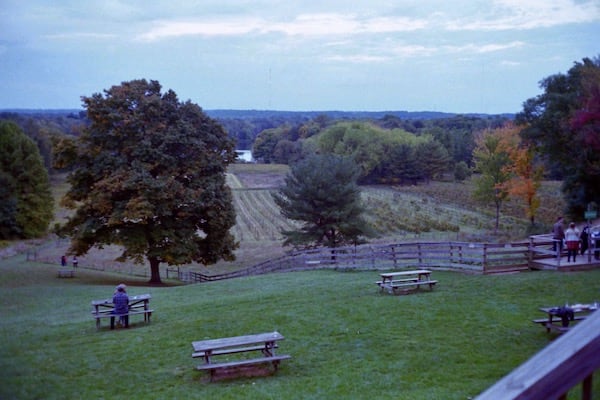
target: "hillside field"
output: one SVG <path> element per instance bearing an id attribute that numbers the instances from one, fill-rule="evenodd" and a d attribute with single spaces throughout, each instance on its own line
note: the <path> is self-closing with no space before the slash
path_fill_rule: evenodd
<path id="1" fill-rule="evenodd" d="M 494 213 L 493 208 L 480 205 L 471 198 L 472 182 L 433 181 L 428 184 L 413 186 L 373 186 L 363 187 L 363 196 L 367 218 L 379 235 L 369 241 L 378 243 L 423 240 L 499 241 L 520 240 L 527 237 L 528 222 L 524 217 L 522 208 L 517 201 L 508 202 L 503 206 L 500 231 L 497 235 L 493 235 Z M 241 245 L 236 252 L 237 261 L 232 262 L 220 262 L 211 266 L 187 265 L 180 268 L 210 274 L 223 273 L 251 266 L 282 255 L 289 249 L 281 246 L 283 239 L 281 231 L 295 228 L 298 223 L 283 218 L 273 200 L 271 194 L 284 184 L 284 178 L 289 170 L 287 166 L 274 164 L 235 164 L 230 166 L 227 181 L 232 190 L 238 220 L 232 231 Z M 147 265 L 123 264 L 112 261 L 121 253 L 117 247 L 113 246 L 101 250 L 93 250 L 85 256 L 79 257 L 79 265 L 142 275 L 149 274 Z M 558 182 L 544 182 L 540 194 L 543 200 L 537 219 L 539 232 L 548 232 L 555 218 L 563 207 Z M 50 243 L 37 251 L 38 260 L 51 263 L 57 262 L 68 247 L 68 242 L 64 240 Z M 54 181 L 53 186 L 57 200 L 56 215 L 58 221 L 62 221 L 69 212 L 58 206 L 58 199 L 68 190 L 63 178 Z"/>

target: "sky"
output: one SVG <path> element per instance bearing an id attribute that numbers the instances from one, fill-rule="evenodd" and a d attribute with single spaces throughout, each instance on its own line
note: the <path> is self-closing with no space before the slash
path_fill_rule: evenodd
<path id="1" fill-rule="evenodd" d="M 568 72 L 575 62 L 600 56 L 600 0 L 291 0 L 0 0 L 0 109 L 81 109 L 82 98 L 134 79 L 158 80 L 164 91 L 172 89 L 182 101 L 190 100 L 205 109 L 313 111 L 436 111 L 456 113 L 513 113 L 521 111 L 523 102 L 542 93 L 538 82 L 551 75 Z"/>

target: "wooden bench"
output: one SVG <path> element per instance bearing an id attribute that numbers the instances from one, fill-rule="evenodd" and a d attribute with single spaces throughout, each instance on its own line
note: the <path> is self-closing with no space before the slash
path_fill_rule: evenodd
<path id="1" fill-rule="evenodd" d="M 75 271 L 72 269 L 60 269 L 62 270 L 58 270 L 58 278 L 74 278 L 75 276 Z"/>
<path id="2" fill-rule="evenodd" d="M 242 347 L 225 349 L 212 351 L 211 354 L 215 356 L 218 355 L 231 354 L 244 352 L 257 351 L 263 350 L 265 346 L 259 345 L 261 346 L 256 346 Z M 207 354 L 203 351 L 199 352 L 192 353 L 192 358 L 204 357 Z M 273 348 L 278 348 L 278 344 L 274 344 Z"/>
<path id="3" fill-rule="evenodd" d="M 422 285 L 429 285 L 431 289 L 438 281 L 436 280 L 429 280 L 423 281 L 416 281 L 408 282 L 396 283 L 392 282 L 391 286 L 392 288 L 396 288 L 410 286 L 415 286 L 419 287 Z"/>
<path id="4" fill-rule="evenodd" d="M 402 282 L 393 281 L 390 283 L 384 283 L 380 285 L 382 289 L 387 289 L 390 293 L 394 292 L 399 289 L 419 289 L 423 285 L 429 285 L 430 289 L 433 289 L 433 286 L 439 281 L 435 280 L 414 280 L 410 281 L 406 281 Z"/>
<path id="5" fill-rule="evenodd" d="M 546 324 L 549 322 L 548 318 L 543 318 L 539 319 L 536 319 L 532 320 L 533 323 L 545 325 Z M 575 315 L 573 321 L 577 321 L 584 320 L 586 317 L 587 316 Z M 560 323 L 561 321 L 561 319 L 557 317 L 553 319 L 553 323 Z"/>
<path id="6" fill-rule="evenodd" d="M 414 277 L 416 278 L 401 279 L 383 282 L 384 281 L 376 281 L 375 283 L 380 286 L 385 285 L 387 285 L 391 283 L 392 285 L 397 284 L 399 284 L 409 282 L 418 282 L 418 278 Z"/>
<path id="7" fill-rule="evenodd" d="M 571 326 L 563 327 L 561 319 L 557 317 L 553 319 L 552 323 L 549 322 L 548 318 L 535 319 L 531 321 L 536 324 L 540 324 L 546 328 L 547 332 L 553 331 L 559 333 L 563 333 L 568 331 Z M 576 315 L 570 322 L 580 321 L 585 319 L 587 316 Z"/>
<path id="8" fill-rule="evenodd" d="M 202 371 L 210 370 L 210 380 L 212 381 L 217 370 L 231 369 L 251 365 L 270 363 L 273 365 L 275 371 L 277 371 L 279 363 L 283 360 L 289 359 L 292 357 L 289 355 L 275 355 L 258 358 L 255 358 L 231 361 L 226 362 L 212 363 L 202 364 L 197 366 L 196 369 Z"/>
<path id="9" fill-rule="evenodd" d="M 96 320 L 96 328 L 99 329 L 100 327 L 100 320 L 103 318 L 116 318 L 126 316 L 138 315 L 143 314 L 144 316 L 144 322 L 150 323 L 150 319 L 151 315 L 154 310 L 150 309 L 136 309 L 134 308 L 127 313 L 121 314 L 114 314 L 109 310 L 104 311 L 104 310 L 97 313 L 94 311 L 92 311 L 92 315 Z"/>
<path id="10" fill-rule="evenodd" d="M 547 330 L 547 332 L 554 331 L 558 333 L 562 333 L 566 332 L 571 328 L 567 327 L 563 327 L 562 325 L 557 325 L 553 323 L 546 323 L 545 326 Z"/>

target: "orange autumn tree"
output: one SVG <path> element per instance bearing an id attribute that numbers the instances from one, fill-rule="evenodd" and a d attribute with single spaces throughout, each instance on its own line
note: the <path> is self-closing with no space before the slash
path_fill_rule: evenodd
<path id="1" fill-rule="evenodd" d="M 525 213 L 533 226 L 535 222 L 535 216 L 540 204 L 540 200 L 537 193 L 540 186 L 543 175 L 543 168 L 535 163 L 535 155 L 533 147 L 521 139 L 520 133 L 523 128 L 514 124 L 509 123 L 495 132 L 500 136 L 500 147 L 505 151 L 511 161 L 504 168 L 505 172 L 509 174 L 510 178 L 499 185 L 511 196 L 519 198 L 523 201 Z"/>

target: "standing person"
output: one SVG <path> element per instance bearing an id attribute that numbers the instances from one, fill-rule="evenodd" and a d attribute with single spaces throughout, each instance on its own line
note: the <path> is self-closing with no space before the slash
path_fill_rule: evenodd
<path id="1" fill-rule="evenodd" d="M 76 268 L 78 267 L 78 260 L 76 256 L 74 256 L 73 259 L 73 267 Z"/>
<path id="2" fill-rule="evenodd" d="M 563 228 L 563 218 L 562 216 L 558 217 L 558 218 L 553 226 L 553 248 L 556 253 L 558 247 L 559 250 L 560 248 L 560 253 L 562 253 L 563 247 L 563 241 L 565 238 L 565 234 Z"/>
<path id="3" fill-rule="evenodd" d="M 129 300 L 128 296 L 126 292 L 126 285 L 122 283 L 116 287 L 116 290 L 113 296 L 113 301 L 114 307 L 113 314 L 127 314 L 129 310 Z M 128 328 L 128 315 L 124 315 L 119 318 L 125 328 Z M 115 317 L 111 317 L 111 329 L 114 329 L 114 325 Z"/>
<path id="4" fill-rule="evenodd" d="M 584 255 L 589 245 L 589 229 L 590 229 L 589 225 L 586 225 L 583 229 L 581 233 L 580 240 L 581 238 L 581 255 Z"/>
<path id="5" fill-rule="evenodd" d="M 571 222 L 568 228 L 565 233 L 565 239 L 567 247 L 568 262 L 570 262 L 571 254 L 573 257 L 573 262 L 575 262 L 577 253 L 579 249 L 580 232 L 576 227 L 574 222 Z"/>
<path id="6" fill-rule="evenodd" d="M 62 255 L 61 258 L 61 266 L 64 267 L 67 265 L 67 259 L 65 255 Z"/>

